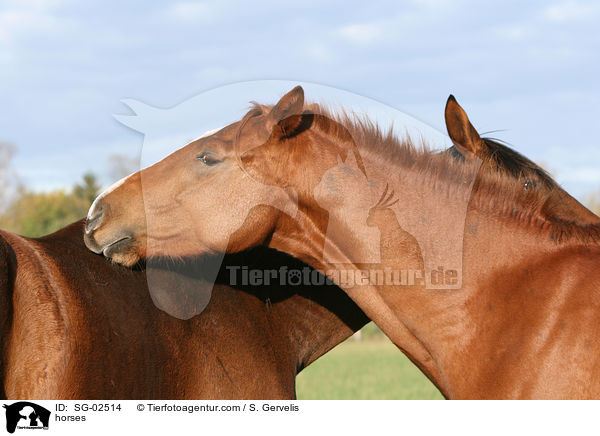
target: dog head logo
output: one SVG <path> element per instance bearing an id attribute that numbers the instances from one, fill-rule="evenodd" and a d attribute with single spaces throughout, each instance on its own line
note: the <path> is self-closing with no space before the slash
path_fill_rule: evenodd
<path id="1" fill-rule="evenodd" d="M 24 402 L 18 402 L 11 405 L 2 405 L 6 410 L 6 428 L 9 433 L 14 433 L 17 428 L 22 429 L 48 429 L 50 416 L 51 412 L 43 407 L 34 403 L 22 401 Z"/>

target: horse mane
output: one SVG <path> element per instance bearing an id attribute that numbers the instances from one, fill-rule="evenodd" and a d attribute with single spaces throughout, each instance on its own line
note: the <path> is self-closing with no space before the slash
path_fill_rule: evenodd
<path id="1" fill-rule="evenodd" d="M 581 224 L 543 214 L 543 208 L 550 199 L 553 189 L 563 189 L 545 170 L 523 155 L 493 138 L 482 138 L 488 149 L 488 154 L 482 160 L 482 164 L 476 176 L 472 191 L 466 192 L 463 186 L 465 180 L 472 177 L 471 168 L 464 163 L 464 157 L 457 159 L 456 150 L 439 153 L 423 141 L 417 145 L 410 136 L 398 137 L 392 127 L 384 131 L 381 127 L 366 116 L 344 110 L 334 111 L 320 104 L 310 103 L 305 106 L 305 114 L 322 115 L 315 118 L 316 127 L 327 133 L 345 136 L 349 132 L 365 160 L 371 160 L 389 169 L 388 173 L 417 173 L 421 182 L 437 192 L 442 192 L 449 196 L 466 195 L 471 205 L 479 210 L 484 210 L 496 216 L 504 216 L 526 225 L 531 225 L 550 232 L 549 238 L 558 243 L 575 240 L 584 244 L 600 242 L 600 224 Z M 251 110 L 265 113 L 272 107 L 253 102 Z M 533 189 L 525 189 L 525 183 L 534 183 Z M 397 171 L 399 167 L 406 171 Z"/>
<path id="2" fill-rule="evenodd" d="M 503 144 L 501 140 L 485 137 L 483 139 L 489 153 L 489 161 L 492 161 L 499 170 L 507 173 L 516 179 L 522 178 L 527 179 L 527 174 L 534 174 L 546 189 L 552 189 L 559 188 L 558 184 L 548 173 L 548 172 L 520 153 Z"/>

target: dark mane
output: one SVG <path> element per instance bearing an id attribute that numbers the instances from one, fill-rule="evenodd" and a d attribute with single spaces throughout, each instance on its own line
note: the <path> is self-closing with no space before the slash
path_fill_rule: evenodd
<path id="1" fill-rule="evenodd" d="M 560 187 L 545 170 L 526 157 L 495 139 L 483 137 L 483 140 L 488 149 L 490 158 L 500 170 L 507 173 L 516 179 L 523 178 L 527 178 L 529 173 L 536 176 L 538 181 L 542 182 L 543 186 L 548 189 L 554 189 Z"/>
<path id="2" fill-rule="evenodd" d="M 566 241 L 574 237 L 583 243 L 600 242 L 600 225 L 596 224 L 581 225 L 570 221 L 550 218 L 541 212 L 553 190 L 562 188 L 546 171 L 526 157 L 495 139 L 483 138 L 489 152 L 483 161 L 472 190 L 469 194 L 472 205 L 483 210 L 488 210 L 498 216 L 503 215 L 530 225 L 534 225 L 550 231 L 550 237 L 557 242 Z M 349 133 L 363 156 L 373 160 L 385 167 L 392 165 L 399 166 L 419 174 L 419 180 L 438 191 L 444 191 L 449 195 L 457 195 L 465 178 L 470 176 L 468 166 L 464 164 L 464 159 L 456 159 L 457 150 L 452 151 L 453 147 L 442 153 L 431 150 L 425 142 L 417 144 L 409 137 L 399 138 L 394 134 L 393 128 L 384 131 L 374 122 L 367 117 L 344 111 L 336 113 L 321 105 L 313 103 L 306 105 L 305 113 L 320 115 L 316 127 L 330 134 L 345 136 Z M 254 103 L 251 110 L 266 113 L 271 107 Z M 526 184 L 532 184 L 534 189 L 525 189 Z"/>

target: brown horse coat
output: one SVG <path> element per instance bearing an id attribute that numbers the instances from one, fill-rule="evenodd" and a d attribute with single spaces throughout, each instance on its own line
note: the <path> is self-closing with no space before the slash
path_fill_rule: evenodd
<path id="1" fill-rule="evenodd" d="M 368 319 L 336 286 L 329 286 L 326 293 L 310 288 L 273 290 L 266 287 L 249 287 L 241 291 L 217 283 L 210 303 L 203 313 L 187 321 L 174 318 L 156 308 L 149 295 L 144 271 L 121 268 L 88 251 L 82 241 L 83 222 L 78 222 L 52 235 L 38 239 L 30 239 L 0 231 L 0 366 L 1 396 L 5 398 L 42 399 L 295 399 L 295 376 L 300 370 L 365 324 Z M 293 264 L 291 259 L 268 253 L 262 256 L 272 263 L 282 262 Z M 235 259 L 243 263 L 249 259 Z"/>

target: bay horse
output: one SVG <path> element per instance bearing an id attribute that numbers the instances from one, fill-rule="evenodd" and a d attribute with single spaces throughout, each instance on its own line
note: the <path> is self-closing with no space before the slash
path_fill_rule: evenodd
<path id="1" fill-rule="evenodd" d="M 561 220 L 579 225 L 600 224 L 600 218 L 585 207 L 563 189 L 552 178 L 546 171 L 526 157 L 507 146 L 493 139 L 480 137 L 475 128 L 470 122 L 466 113 L 458 103 L 452 94 L 448 99 L 445 110 L 445 120 L 448 133 L 454 144 L 446 153 L 464 158 L 463 149 L 481 159 L 484 167 L 489 171 L 497 171 L 521 181 L 524 189 L 532 189 L 541 188 L 545 190 L 548 197 L 542 213 L 552 220 Z"/>
<path id="2" fill-rule="evenodd" d="M 157 164 L 131 176 L 113 190 L 100 197 L 88 216 L 85 239 L 88 248 L 126 266 L 151 257 L 183 258 L 221 251 L 235 253 L 257 246 L 267 246 L 287 253 L 323 272 L 350 272 L 362 280 L 349 287 L 340 282 L 341 273 L 333 276 L 354 302 L 418 365 L 447 398 L 600 398 L 598 379 L 599 340 L 595 330 L 600 315 L 594 264 L 598 263 L 600 230 L 598 219 L 564 191 L 548 176 L 541 173 L 533 186 L 527 178 L 498 170 L 498 162 L 487 156 L 477 172 L 450 153 L 437 154 L 381 133 L 372 123 L 329 114 L 325 109 L 304 111 L 304 92 L 297 86 L 274 106 L 255 105 L 242 120 L 184 147 Z M 429 289 L 422 280 L 403 285 L 373 282 L 363 276 L 364 265 L 351 261 L 355 253 L 365 249 L 365 241 L 354 238 L 351 225 L 328 245 L 340 248 L 337 257 L 348 261 L 329 265 L 322 256 L 327 230 L 328 214 L 314 194 L 319 185 L 343 209 L 358 198 L 352 186 L 327 177 L 329 170 L 353 155 L 356 170 L 368 176 L 370 187 L 382 193 L 371 221 L 382 229 L 404 227 L 412 220 L 430 223 L 430 239 L 391 238 L 381 241 L 381 267 L 399 264 L 407 271 L 421 271 L 422 246 L 436 245 L 445 250 L 447 241 L 434 232 L 445 225 L 463 229 L 461 251 L 450 253 L 462 262 L 462 271 L 454 271 L 450 277 L 457 286 L 451 289 Z M 449 99 L 446 110 L 447 127 L 455 145 L 465 148 L 465 161 L 472 161 L 483 141 L 458 104 Z M 281 202 L 296 203 L 298 213 L 294 217 L 264 203 L 275 188 Z M 161 225 L 158 229 L 145 228 L 144 212 Z M 139 206 L 142 194 L 133 187 L 143 181 L 145 208 Z"/>
<path id="3" fill-rule="evenodd" d="M 46 237 L 33 240 L 0 230 L 0 398 L 18 399 L 295 399 L 295 374 L 362 327 L 368 320 L 361 310 L 339 289 L 331 285 L 326 293 L 318 286 L 239 286 L 235 289 L 227 285 L 229 274 L 217 283 L 210 303 L 200 315 L 186 321 L 175 318 L 158 309 L 150 298 L 145 271 L 141 268 L 127 269 L 111 263 L 87 250 L 81 237 L 84 223 L 80 221 Z M 257 252 L 226 258 L 229 265 L 265 264 L 276 268 L 280 265 L 301 268 L 299 262 L 284 255 L 261 249 Z"/>

